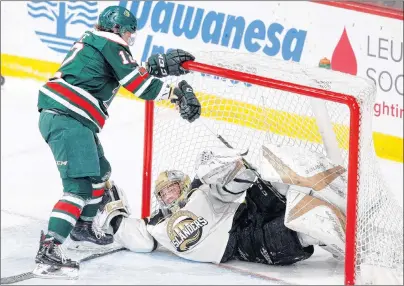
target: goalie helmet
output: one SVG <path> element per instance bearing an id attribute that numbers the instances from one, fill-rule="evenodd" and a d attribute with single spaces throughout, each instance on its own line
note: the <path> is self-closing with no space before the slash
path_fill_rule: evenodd
<path id="1" fill-rule="evenodd" d="M 181 171 L 175 170 L 168 170 L 160 173 L 158 177 L 155 182 L 155 186 L 154 191 L 161 208 L 169 209 L 171 212 L 175 212 L 179 208 L 179 203 L 183 200 L 185 195 L 187 194 L 190 187 L 191 182 L 190 177 Z"/>
<path id="2" fill-rule="evenodd" d="M 130 32 L 132 34 L 136 33 L 137 27 L 137 20 L 135 16 L 127 9 L 121 6 L 109 6 L 101 12 L 98 19 L 97 28 L 104 31 L 114 33 L 119 35 L 122 37 L 126 32 Z M 134 41 L 134 34 L 130 39 L 128 44 L 132 45 Z"/>

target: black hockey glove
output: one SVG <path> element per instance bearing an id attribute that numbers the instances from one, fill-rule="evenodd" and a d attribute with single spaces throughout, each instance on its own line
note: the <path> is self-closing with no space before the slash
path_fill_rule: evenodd
<path id="1" fill-rule="evenodd" d="M 185 74 L 189 72 L 180 65 L 186 61 L 195 60 L 195 57 L 191 54 L 187 52 L 180 49 L 170 50 L 167 54 L 158 54 L 150 56 L 147 62 L 148 72 L 152 75 L 159 78 L 164 77 L 169 75 L 172 76 L 177 76 Z"/>
<path id="2" fill-rule="evenodd" d="M 171 102 L 177 104 L 179 108 L 180 112 L 182 118 L 188 120 L 186 121 L 192 122 L 199 118 L 201 114 L 201 106 L 198 100 L 193 91 L 192 87 L 184 80 L 178 83 L 178 87 L 175 87 L 170 98 L 171 98 Z"/>

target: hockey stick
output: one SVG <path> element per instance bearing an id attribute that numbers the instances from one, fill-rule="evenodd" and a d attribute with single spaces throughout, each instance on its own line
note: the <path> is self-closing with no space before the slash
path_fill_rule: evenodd
<path id="1" fill-rule="evenodd" d="M 44 277 L 36 275 L 31 271 L 23 273 L 20 274 L 7 277 L 1 278 L 1 285 L 6 284 L 12 284 L 31 279 L 36 278 L 44 278 Z M 80 263 L 86 262 L 104 256 L 118 252 L 124 250 L 125 248 L 121 247 L 123 248 L 118 248 L 90 255 L 79 260 Z"/>
<path id="2" fill-rule="evenodd" d="M 242 157 L 242 161 L 246 167 L 254 172 L 258 179 L 260 183 L 264 184 L 269 190 L 271 190 L 274 195 L 282 202 L 286 204 L 286 200 L 284 196 L 277 191 L 273 186 L 263 179 L 262 178 L 261 176 L 244 157 Z M 234 149 L 230 143 L 224 138 L 219 134 L 214 132 L 213 130 L 208 127 L 206 123 L 202 121 L 202 124 L 218 139 L 227 147 L 231 149 Z M 262 192 L 263 191 L 264 191 L 259 183 L 258 186 Z M 249 152 L 247 151 L 245 154 Z M 244 154 L 240 154 L 243 155 L 245 155 Z"/>

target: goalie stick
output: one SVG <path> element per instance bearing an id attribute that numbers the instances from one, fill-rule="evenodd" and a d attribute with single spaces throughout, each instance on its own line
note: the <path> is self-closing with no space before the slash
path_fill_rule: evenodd
<path id="1" fill-rule="evenodd" d="M 1 278 L 1 285 L 12 284 L 31 279 L 36 278 L 44 278 L 43 276 L 39 276 L 35 274 L 31 271 L 23 273 L 20 274 L 7 277 Z M 103 252 L 92 254 L 79 260 L 80 263 L 86 262 L 101 257 L 121 251 L 125 249 L 126 248 L 121 247 L 121 248 L 110 249 Z"/>
<path id="2" fill-rule="evenodd" d="M 286 204 L 286 200 L 284 196 L 278 192 L 275 188 L 266 181 L 262 179 L 261 175 L 258 173 L 244 157 L 242 157 L 242 160 L 245 166 L 249 169 L 253 171 L 257 177 L 260 183 L 264 184 L 268 189 L 272 191 L 272 192 L 281 202 Z M 234 149 L 230 143 L 219 134 L 216 133 L 208 127 L 206 123 L 202 122 L 203 125 L 217 138 L 227 147 L 231 149 Z M 263 192 L 262 187 L 259 183 L 258 186 Z M 239 155 L 245 155 L 249 152 L 248 151 L 246 152 Z"/>

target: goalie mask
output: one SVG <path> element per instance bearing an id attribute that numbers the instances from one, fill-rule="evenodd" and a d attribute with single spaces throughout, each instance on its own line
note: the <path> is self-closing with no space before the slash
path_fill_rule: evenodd
<path id="1" fill-rule="evenodd" d="M 158 201 L 162 209 L 168 209 L 172 212 L 174 212 L 178 209 L 179 203 L 183 198 L 183 195 L 186 194 L 189 189 L 191 182 L 189 176 L 180 171 L 176 170 L 168 170 L 160 173 L 155 183 L 155 194 Z"/>

